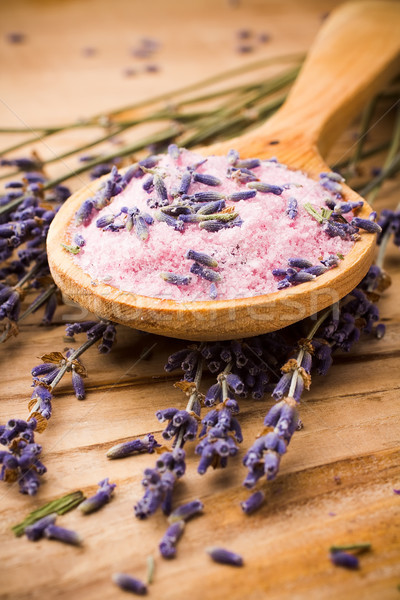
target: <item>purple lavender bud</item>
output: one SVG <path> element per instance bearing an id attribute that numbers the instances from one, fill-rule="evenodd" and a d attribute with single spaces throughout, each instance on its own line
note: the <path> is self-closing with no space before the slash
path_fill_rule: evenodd
<path id="1" fill-rule="evenodd" d="M 233 391 L 234 392 L 239 394 L 243 392 L 245 388 L 244 384 L 240 377 L 238 375 L 231 373 L 230 373 L 226 375 L 226 381 L 228 385 Z"/>
<path id="2" fill-rule="evenodd" d="M 255 197 L 257 192 L 257 190 L 253 189 L 255 190 L 247 190 L 232 193 L 227 196 L 227 199 L 236 202 L 243 200 L 247 200 Z"/>
<path id="3" fill-rule="evenodd" d="M 272 397 L 276 400 L 280 400 L 285 396 L 289 389 L 291 380 L 291 374 L 289 373 L 284 373 L 276 385 L 272 393 Z"/>
<path id="4" fill-rule="evenodd" d="M 279 186 L 273 185 L 266 183 L 256 181 L 247 183 L 247 187 L 250 189 L 254 189 L 262 193 L 271 193 L 275 195 L 281 195 L 283 191 L 283 188 Z"/>
<path id="5" fill-rule="evenodd" d="M 221 400 L 222 388 L 220 384 L 216 383 L 209 388 L 206 394 L 204 401 L 205 406 L 212 406 Z"/>
<path id="6" fill-rule="evenodd" d="M 294 267 L 302 269 L 312 267 L 312 262 L 304 258 L 298 257 L 292 257 L 288 259 L 288 264 L 290 267 Z"/>
<path id="7" fill-rule="evenodd" d="M 291 197 L 288 199 L 287 210 L 286 208 L 286 213 L 290 219 L 295 219 L 298 213 L 298 203 L 296 199 L 297 198 Z"/>
<path id="8" fill-rule="evenodd" d="M 176 553 L 176 545 L 178 541 L 182 535 L 185 527 L 185 520 L 181 520 L 173 523 L 169 526 L 166 532 L 160 542 L 159 547 L 160 552 L 163 557 L 169 559 L 175 557 Z"/>
<path id="9" fill-rule="evenodd" d="M 306 272 L 316 276 L 317 277 L 325 273 L 328 269 L 326 266 L 322 265 L 316 265 L 305 269 L 303 270 Z"/>
<path id="10" fill-rule="evenodd" d="M 153 187 L 153 176 L 152 174 L 148 174 L 144 179 L 142 185 L 142 187 L 144 190 L 149 192 Z"/>
<path id="11" fill-rule="evenodd" d="M 174 285 L 188 285 L 191 281 L 191 277 L 186 275 L 182 275 L 168 272 L 162 272 L 161 274 L 160 272 L 160 277 L 165 281 Z"/>
<path id="12" fill-rule="evenodd" d="M 23 44 L 26 40 L 26 34 L 21 32 L 11 32 L 6 34 L 6 38 L 9 44 Z"/>
<path id="13" fill-rule="evenodd" d="M 104 506 L 105 504 L 109 502 L 115 488 L 117 484 L 110 484 L 108 478 L 107 478 L 98 483 L 99 489 L 96 494 L 90 497 L 85 500 L 79 505 L 79 509 L 85 514 L 89 514 L 98 510 Z"/>
<path id="14" fill-rule="evenodd" d="M 81 234 L 77 233 L 76 233 L 74 237 L 74 242 L 77 246 L 82 247 L 84 246 L 86 242 L 84 238 Z"/>
<path id="15" fill-rule="evenodd" d="M 208 191 L 206 192 L 198 192 L 194 193 L 191 197 L 195 202 L 206 202 L 219 201 L 224 200 L 224 195 L 219 192 L 212 191 Z"/>
<path id="16" fill-rule="evenodd" d="M 321 172 L 319 175 L 320 178 L 328 179 L 335 182 L 342 183 L 346 180 L 339 173 L 335 172 Z"/>
<path id="17" fill-rule="evenodd" d="M 197 252 L 194 250 L 190 249 L 186 252 L 185 257 L 186 259 L 193 260 L 199 263 L 208 267 L 218 267 L 218 262 L 213 258 L 207 254 L 201 252 Z"/>
<path id="18" fill-rule="evenodd" d="M 269 481 L 275 478 L 279 470 L 280 458 L 276 453 L 271 453 L 269 452 L 265 454 L 264 461 L 264 472 L 266 476 L 268 481 Z"/>
<path id="19" fill-rule="evenodd" d="M 386 327 L 385 324 L 381 323 L 377 325 L 375 329 L 375 335 L 377 339 L 382 339 L 384 336 L 386 331 Z"/>
<path id="20" fill-rule="evenodd" d="M 209 291 L 209 296 L 211 300 L 215 300 L 218 296 L 218 292 L 215 283 L 211 283 Z"/>
<path id="21" fill-rule="evenodd" d="M 70 545 L 81 545 L 83 541 L 81 537 L 77 532 L 60 527 L 53 524 L 49 524 L 44 530 L 44 536 L 50 539 L 54 539 Z"/>
<path id="22" fill-rule="evenodd" d="M 53 363 L 42 363 L 32 369 L 31 373 L 33 377 L 38 377 L 42 375 L 46 374 L 50 372 L 55 369 L 55 364 Z"/>
<path id="23" fill-rule="evenodd" d="M 171 158 L 175 160 L 177 160 L 178 159 L 180 155 L 180 151 L 178 146 L 175 144 L 170 144 L 168 147 L 168 153 Z"/>
<path id="24" fill-rule="evenodd" d="M 112 577 L 113 582 L 120 588 L 125 591 L 131 592 L 137 595 L 147 595 L 148 589 L 146 585 L 140 580 L 129 575 L 122 573 L 115 573 Z"/>
<path id="25" fill-rule="evenodd" d="M 213 175 L 195 172 L 193 175 L 193 181 L 201 183 L 205 185 L 212 186 L 217 186 L 221 185 L 221 180 Z"/>
<path id="26" fill-rule="evenodd" d="M 84 381 L 81 375 L 78 374 L 74 368 L 72 370 L 72 382 L 75 395 L 78 400 L 84 400 L 86 396 L 85 391 L 84 385 Z"/>
<path id="27" fill-rule="evenodd" d="M 354 217 L 351 222 L 351 226 L 352 225 L 359 228 L 364 230 L 370 233 L 381 233 L 382 230 L 379 224 L 374 222 L 367 219 L 363 219 L 358 217 Z"/>
<path id="28" fill-rule="evenodd" d="M 115 459 L 122 458 L 138 453 L 145 453 L 143 452 L 153 453 L 156 447 L 160 447 L 160 443 L 159 445 L 152 434 L 149 434 L 142 439 L 138 439 L 118 444 L 109 449 L 106 455 L 109 459 Z"/>
<path id="29" fill-rule="evenodd" d="M 245 500 L 240 503 L 242 509 L 245 514 L 251 514 L 259 509 L 263 503 L 265 498 L 265 495 L 263 491 L 257 491 Z"/>
<path id="30" fill-rule="evenodd" d="M 294 275 L 292 279 L 291 279 L 293 283 L 299 283 L 308 282 L 313 280 L 317 277 L 314 274 L 305 270 L 301 270 Z"/>
<path id="31" fill-rule="evenodd" d="M 48 526 L 55 523 L 57 517 L 57 513 L 53 513 L 42 518 L 37 521 L 31 525 L 27 526 L 24 531 L 25 534 L 30 541 L 36 541 L 42 538 L 45 530 Z"/>
<path id="32" fill-rule="evenodd" d="M 184 224 L 183 220 L 177 219 L 175 219 L 167 214 L 161 211 L 157 211 L 154 215 L 154 216 L 157 221 L 166 223 L 168 226 L 172 227 L 176 230 L 181 231 L 184 229 Z"/>
<path id="33" fill-rule="evenodd" d="M 168 192 L 162 177 L 157 173 L 156 172 L 153 176 L 153 181 L 154 187 L 157 193 L 160 200 L 163 201 L 167 201 L 168 199 Z"/>
<path id="34" fill-rule="evenodd" d="M 344 567 L 345 568 L 355 570 L 359 568 L 359 561 L 358 557 L 354 555 L 347 552 L 341 551 L 337 551 L 335 552 L 331 552 L 330 555 L 331 562 L 336 566 Z"/>
<path id="35" fill-rule="evenodd" d="M 243 558 L 238 554 L 223 548 L 219 547 L 210 547 L 206 549 L 206 551 L 214 562 L 234 566 L 243 566 Z"/>
<path id="36" fill-rule="evenodd" d="M 240 169 L 253 169 L 261 166 L 261 162 L 260 159 L 254 158 L 248 158 L 250 159 L 236 160 L 235 164 L 235 168 L 236 167 Z"/>
<path id="37" fill-rule="evenodd" d="M 177 412 L 178 414 L 178 409 L 174 408 L 175 407 L 170 407 L 170 408 L 159 410 L 156 413 L 156 418 L 157 418 L 159 422 L 163 422 L 171 420 L 175 415 Z"/>
<path id="38" fill-rule="evenodd" d="M 90 223 L 94 206 L 92 199 L 88 199 L 83 202 L 81 206 L 76 213 L 75 217 L 75 221 L 77 225 L 82 225 L 86 226 Z"/>
<path id="39" fill-rule="evenodd" d="M 174 523 L 178 521 L 186 521 L 198 514 L 202 512 L 204 507 L 203 503 L 199 500 L 194 500 L 178 507 L 169 515 L 168 520 L 170 523 Z"/>
<path id="40" fill-rule="evenodd" d="M 181 181 L 178 189 L 178 193 L 179 195 L 183 195 L 187 194 L 191 183 L 192 175 L 191 170 L 190 172 L 187 168 L 183 173 Z"/>
<path id="41" fill-rule="evenodd" d="M 227 156 L 227 160 L 229 164 L 234 165 L 236 164 L 240 157 L 238 151 L 232 149 L 228 151 Z"/>

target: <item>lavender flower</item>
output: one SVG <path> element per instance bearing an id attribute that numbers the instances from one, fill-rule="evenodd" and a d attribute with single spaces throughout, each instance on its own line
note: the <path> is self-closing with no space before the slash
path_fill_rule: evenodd
<path id="1" fill-rule="evenodd" d="M 37 426 L 37 419 L 31 418 L 28 422 L 20 419 L 12 419 L 4 426 L 0 426 L 0 444 L 8 447 L 7 451 L 0 451 L 0 463 L 2 466 L 0 472 L 0 480 L 11 483 L 18 480 L 20 492 L 24 494 L 32 495 L 36 494 L 41 482 L 39 477 L 46 472 L 46 468 L 39 459 L 42 449 L 42 447 L 34 442 L 34 431 Z"/>
<path id="2" fill-rule="evenodd" d="M 288 199 L 287 210 L 286 208 L 286 213 L 291 220 L 295 219 L 298 213 L 298 203 L 296 199 L 297 198 L 291 197 Z"/>
<path id="3" fill-rule="evenodd" d="M 185 253 L 185 258 L 196 262 L 208 267 L 212 267 L 214 268 L 219 266 L 217 260 L 205 253 L 201 252 L 197 252 L 194 250 L 190 249 Z"/>
<path id="4" fill-rule="evenodd" d="M 363 219 L 358 217 L 354 217 L 351 222 L 351 225 L 364 230 L 368 232 L 369 233 L 376 233 L 381 234 L 382 230 L 379 224 L 369 220 L 370 219 Z"/>
<path id="5" fill-rule="evenodd" d="M 136 517 L 140 519 L 144 519 L 153 514 L 160 506 L 165 514 L 171 513 L 171 503 L 173 490 L 176 480 L 183 476 L 186 470 L 185 459 L 185 453 L 183 449 L 176 448 L 171 452 L 165 452 L 157 459 L 155 468 L 145 470 L 142 484 L 145 489 L 144 497 L 138 501 L 134 508 Z"/>
<path id="6" fill-rule="evenodd" d="M 50 525 L 55 523 L 57 517 L 57 513 L 53 513 L 40 519 L 31 525 L 27 526 L 24 531 L 25 534 L 30 541 L 36 541 L 42 538 L 44 534 L 44 530 Z"/>
<path id="7" fill-rule="evenodd" d="M 88 498 L 82 502 L 79 506 L 79 508 L 84 514 L 88 514 L 97 511 L 110 501 L 111 497 L 116 486 L 116 484 L 110 484 L 108 477 L 98 483 L 99 489 L 94 496 Z"/>
<path id="8" fill-rule="evenodd" d="M 83 541 L 81 537 L 77 532 L 63 528 L 54 524 L 49 524 L 44 530 L 44 536 L 50 539 L 58 540 L 64 543 L 77 546 L 81 545 Z"/>
<path id="9" fill-rule="evenodd" d="M 162 435 L 165 440 L 177 439 L 181 434 L 183 443 L 189 440 L 192 440 L 196 438 L 198 427 L 197 416 L 194 412 L 192 414 L 185 410 L 180 410 L 176 408 L 169 408 L 167 409 L 156 411 L 156 416 L 159 422 L 163 422 L 168 421 L 168 425 L 164 430 Z"/>
<path id="10" fill-rule="evenodd" d="M 123 458 L 130 456 L 134 454 L 145 453 L 153 453 L 157 447 L 161 446 L 157 442 L 152 434 L 148 434 L 141 439 L 140 438 L 118 444 L 110 448 L 107 452 L 106 456 L 110 459 L 116 459 Z"/>
<path id="11" fill-rule="evenodd" d="M 112 577 L 114 583 L 123 590 L 131 592 L 137 595 L 146 595 L 148 591 L 147 586 L 143 582 L 138 579 L 126 574 L 122 573 L 115 573 Z"/>
<path id="12" fill-rule="evenodd" d="M 165 558 L 170 559 L 176 556 L 176 545 L 183 533 L 185 526 L 185 521 L 181 520 L 173 523 L 169 526 L 166 532 L 160 542 L 159 546 L 160 554 Z"/>
<path id="13" fill-rule="evenodd" d="M 183 285 L 187 285 L 191 282 L 191 278 L 190 276 L 173 273 L 167 272 L 161 272 L 160 275 L 161 278 L 168 283 L 179 286 Z"/>
<path id="14" fill-rule="evenodd" d="M 170 523 L 174 523 L 178 521 L 186 521 L 190 519 L 194 516 L 202 512 L 204 507 L 203 503 L 199 500 L 194 500 L 182 505 L 178 507 L 169 515 L 168 520 Z"/>
<path id="15" fill-rule="evenodd" d="M 212 175 L 208 174 L 199 173 L 195 172 L 193 175 L 193 181 L 201 183 L 205 185 L 212 186 L 218 186 L 222 183 L 220 179 Z"/>
<path id="16" fill-rule="evenodd" d="M 201 439 L 195 450 L 196 454 L 200 454 L 200 459 L 198 469 L 198 474 L 204 474 L 210 466 L 223 468 L 227 466 L 228 458 L 237 454 L 238 450 L 237 444 L 243 440 L 239 421 L 232 415 L 237 413 L 239 409 L 237 402 L 233 399 L 228 398 L 216 408 L 212 410 L 203 418 L 202 422 L 203 428 L 199 435 Z"/>
<path id="17" fill-rule="evenodd" d="M 241 502 L 241 508 L 245 514 L 251 514 L 259 509 L 263 503 L 265 499 L 265 495 L 263 491 L 258 491 L 254 493 L 244 501 Z"/>
<path id="18" fill-rule="evenodd" d="M 238 567 L 243 566 L 243 558 L 238 554 L 223 548 L 217 547 L 211 547 L 206 549 L 207 552 L 214 562 Z"/>
<path id="19" fill-rule="evenodd" d="M 254 189 L 262 193 L 270 193 L 276 195 L 281 195 L 283 191 L 282 187 L 266 183 L 260 182 L 250 182 L 246 184 L 249 189 Z"/>
<path id="20" fill-rule="evenodd" d="M 359 561 L 358 557 L 350 553 L 342 551 L 330 552 L 330 558 L 332 562 L 335 566 L 338 566 L 353 570 L 359 569 Z"/>

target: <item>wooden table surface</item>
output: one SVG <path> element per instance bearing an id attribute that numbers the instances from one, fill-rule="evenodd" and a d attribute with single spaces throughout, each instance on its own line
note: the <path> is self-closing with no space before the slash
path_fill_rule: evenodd
<path id="1" fill-rule="evenodd" d="M 117 347 L 107 357 L 92 350 L 82 359 L 89 371 L 87 400 L 79 402 L 73 397 L 67 376 L 57 389 L 52 418 L 40 440 L 48 472 L 36 498 L 21 496 L 13 486 L 0 485 L 0 598 L 106 600 L 124 596 L 110 580 L 116 570 L 145 578 L 147 555 L 156 556 L 156 572 L 150 595 L 161 600 L 206 599 L 390 599 L 399 597 L 400 569 L 400 497 L 392 491 L 400 486 L 399 332 L 400 254 L 392 247 L 386 265 L 394 281 L 379 305 L 388 332 L 383 340 L 365 339 L 348 355 L 338 355 L 327 378 L 316 377 L 300 411 L 305 428 L 295 434 L 277 480 L 263 486 L 268 501 L 252 518 L 242 514 L 238 503 L 248 495 L 241 485 L 245 473 L 240 460 L 257 431 L 272 400 L 243 401 L 241 417 L 245 440 L 242 450 L 226 470 L 197 475 L 194 453 L 189 450 L 188 475 L 177 485 L 176 504 L 198 497 L 205 503 L 205 515 L 189 523 L 174 561 L 160 560 L 156 546 L 165 528 L 165 518 L 160 514 L 144 522 L 134 519 L 132 506 L 141 494 L 142 469 L 153 464 L 153 457 L 146 455 L 110 462 L 104 454 L 113 443 L 162 430 L 153 415 L 156 409 L 185 403 L 172 384 L 177 378 L 162 369 L 166 358 L 182 342 L 142 334 L 120 327 Z M 222 0 L 176 1 L 83 0 L 3 2 L 0 41 L 2 84 L 0 103 L 0 126 L 55 124 L 102 112 L 265 56 L 307 50 L 321 24 L 321 16 L 337 2 L 244 0 L 237 8 Z M 76 306 L 60 307 L 52 327 L 37 327 L 35 317 L 22 325 L 20 335 L 1 348 L 0 423 L 14 416 L 26 418 L 31 380 L 30 371 L 44 352 L 63 349 L 64 323 L 86 317 Z M 35 544 L 14 537 L 9 528 L 43 503 L 79 488 L 90 495 L 100 480 L 107 476 L 118 484 L 113 501 L 98 514 L 85 517 L 75 510 L 60 518 L 60 524 L 78 530 L 85 539 L 82 549 L 43 540 Z M 142 65 L 129 56 L 130 49 L 144 36 L 158 38 L 164 45 L 155 59 L 162 72 L 123 77 L 123 69 Z M 361 569 L 354 573 L 332 566 L 327 555 L 330 545 L 370 541 L 373 550 L 361 557 Z M 250 57 L 235 54 L 235 32 L 242 27 L 271 34 L 271 43 L 260 45 Z M 246 565 L 240 570 L 213 564 L 203 550 L 210 545 L 222 545 L 243 554 Z M 71 132 L 37 148 L 43 157 L 59 153 L 83 136 L 82 132 Z M 376 206 L 394 207 L 398 201 L 400 178 L 386 183 Z M 353 143 L 352 132 L 344 134 L 331 157 L 339 159 Z M 23 45 L 7 45 L 4 35 L 11 31 L 24 31 L 28 37 Z M 391 128 L 391 120 L 382 122 L 373 135 L 381 136 Z M 84 47 L 98 48 L 94 57 L 82 56 Z M 147 361 L 140 358 L 145 348 L 154 347 Z M 76 164 L 67 160 L 50 173 Z M 2 145 L 13 142 L 2 136 Z"/>

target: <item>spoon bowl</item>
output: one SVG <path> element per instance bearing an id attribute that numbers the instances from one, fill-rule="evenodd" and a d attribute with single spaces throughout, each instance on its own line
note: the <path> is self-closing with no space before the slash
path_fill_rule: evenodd
<path id="1" fill-rule="evenodd" d="M 335 11 L 323 25 L 285 104 L 269 121 L 257 129 L 240 137 L 198 150 L 203 155 L 224 155 L 231 148 L 238 150 L 242 158 L 269 158 L 274 155 L 291 169 L 304 171 L 311 179 L 318 180 L 319 173 L 330 170 L 321 157 L 366 101 L 374 96 L 380 88 L 398 72 L 400 5 L 390 1 L 368 1 L 345 4 Z M 121 290 L 102 282 L 96 282 L 75 263 L 71 255 L 62 248 L 61 243 L 70 244 L 69 231 L 76 212 L 84 200 L 94 195 L 105 178 L 101 178 L 79 190 L 61 207 L 50 228 L 47 242 L 50 268 L 55 282 L 65 294 L 92 312 L 102 317 L 141 330 L 177 338 L 193 340 L 220 340 L 253 336 L 282 328 L 324 309 L 350 292 L 360 281 L 371 265 L 375 248 L 375 235 L 364 232 L 338 267 L 329 271 L 312 281 L 272 293 L 244 298 L 206 301 L 178 301 L 143 296 Z M 344 184 L 343 193 L 344 201 L 357 202 L 361 197 Z M 367 218 L 372 210 L 365 201 L 358 216 Z"/>

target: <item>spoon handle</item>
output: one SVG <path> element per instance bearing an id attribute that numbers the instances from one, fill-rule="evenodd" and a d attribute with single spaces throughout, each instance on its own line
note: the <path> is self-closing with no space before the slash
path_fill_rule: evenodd
<path id="1" fill-rule="evenodd" d="M 364 104 L 376 94 L 400 70 L 400 2 L 386 0 L 368 0 L 347 3 L 334 10 L 323 25 L 306 59 L 303 67 L 284 105 L 269 121 L 253 132 L 238 139 L 239 150 L 253 144 L 253 154 L 264 154 L 271 139 L 275 138 L 285 142 L 300 142 L 301 146 L 311 148 L 318 146 L 319 151 L 324 154 Z M 234 139 L 229 145 L 236 147 Z"/>

